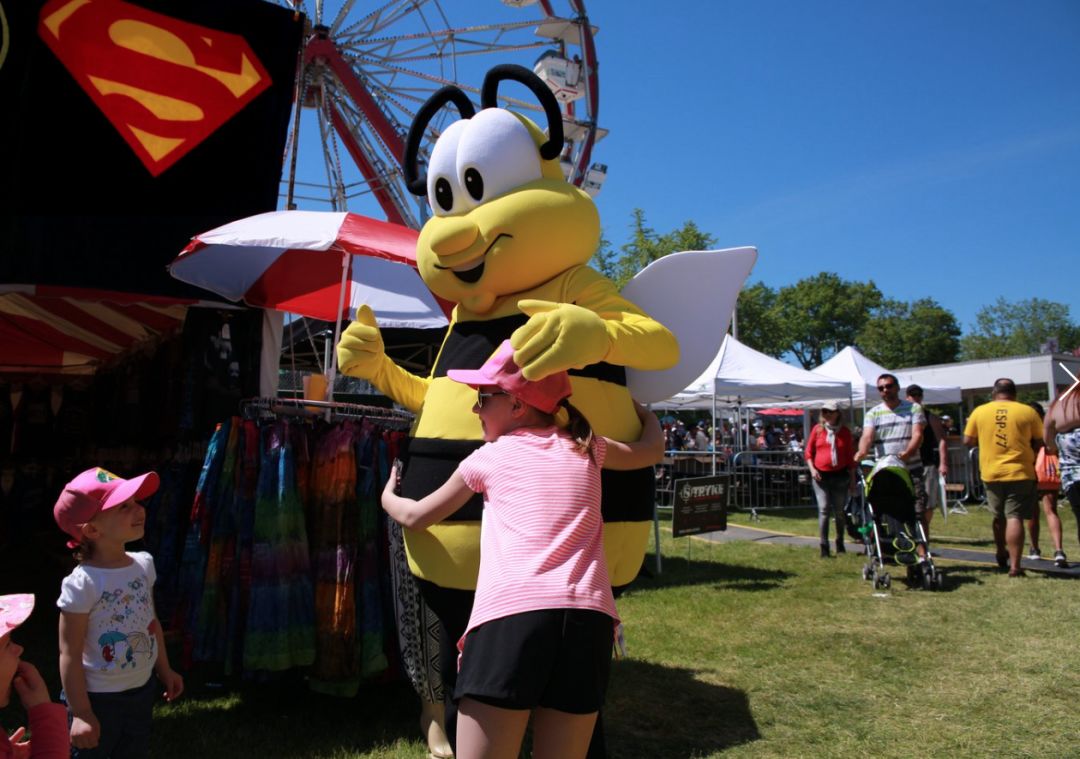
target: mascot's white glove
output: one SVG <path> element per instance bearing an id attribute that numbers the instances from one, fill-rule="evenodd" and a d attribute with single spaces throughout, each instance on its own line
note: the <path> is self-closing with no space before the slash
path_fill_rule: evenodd
<path id="1" fill-rule="evenodd" d="M 573 368 L 580 368 L 605 360 L 611 348 L 611 340 L 603 319 L 593 311 L 573 304 L 530 299 L 518 301 L 518 308 L 530 318 L 524 325 L 513 332 L 510 339 L 515 349 L 514 360 L 522 369 L 522 375 L 529 380 L 539 380 L 556 372 Z"/>
<path id="2" fill-rule="evenodd" d="M 346 329 L 342 335 L 337 346 L 338 367 L 343 374 L 369 380 L 373 379 L 383 367 L 386 357 L 383 339 L 370 306 L 364 305 L 357 311 L 356 318 Z"/>

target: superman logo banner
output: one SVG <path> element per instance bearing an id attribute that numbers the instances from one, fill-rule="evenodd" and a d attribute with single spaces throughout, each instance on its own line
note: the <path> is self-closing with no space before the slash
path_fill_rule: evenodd
<path id="1" fill-rule="evenodd" d="M 269 75 L 244 38 L 159 14 L 120 0 L 51 0 L 41 10 L 38 34 L 155 177 L 170 167 L 272 84 Z"/>
<path id="2" fill-rule="evenodd" d="M 3 24 L 0 97 L 0 281 L 180 297 L 205 297 L 205 293 L 169 277 L 165 267 L 194 235 L 236 219 L 276 209 L 298 61 L 306 20 L 302 14 L 265 0 L 0 0 Z"/>

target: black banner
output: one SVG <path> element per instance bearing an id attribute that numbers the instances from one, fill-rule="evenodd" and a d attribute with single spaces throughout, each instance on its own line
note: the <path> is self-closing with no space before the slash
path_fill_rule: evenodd
<path id="1" fill-rule="evenodd" d="M 137 0 L 0 0 L 0 22 L 5 23 L 6 41 L 0 57 L 0 283 L 46 284 L 187 297 L 208 297 L 205 292 L 173 280 L 164 269 L 193 235 L 239 218 L 275 209 L 304 17 L 287 9 L 257 0 Z"/>
<path id="2" fill-rule="evenodd" d="M 676 480 L 674 491 L 674 504 L 672 518 L 672 533 L 675 538 L 702 533 L 727 530 L 727 510 L 730 494 L 729 475 L 714 476 Z"/>

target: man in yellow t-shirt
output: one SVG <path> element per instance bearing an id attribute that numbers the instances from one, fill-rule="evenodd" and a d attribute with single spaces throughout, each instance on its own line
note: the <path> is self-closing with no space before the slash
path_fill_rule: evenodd
<path id="1" fill-rule="evenodd" d="M 1037 414 L 1030 406 L 1016 402 L 1016 388 L 1012 379 L 1002 378 L 995 382 L 991 401 L 976 408 L 970 416 L 964 431 L 964 443 L 969 446 L 978 446 L 981 475 L 990 507 L 994 515 L 993 530 L 999 567 L 1009 566 L 1009 577 L 1023 576 L 1020 562 L 1024 536 L 1022 520 L 1031 519 L 1037 500 L 1035 462 L 1036 453 L 1042 446 L 1042 423 Z"/>

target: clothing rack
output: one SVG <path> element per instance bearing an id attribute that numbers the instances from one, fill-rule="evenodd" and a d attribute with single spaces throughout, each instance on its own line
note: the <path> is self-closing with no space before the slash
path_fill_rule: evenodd
<path id="1" fill-rule="evenodd" d="M 248 399 L 241 402 L 241 413 L 247 418 L 262 416 L 276 416 L 323 417 L 328 421 L 335 418 L 342 419 L 363 419 L 400 429 L 406 429 L 413 421 L 413 415 L 409 412 L 392 408 L 347 402 L 310 400 L 298 398 L 261 397 Z"/>

